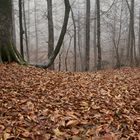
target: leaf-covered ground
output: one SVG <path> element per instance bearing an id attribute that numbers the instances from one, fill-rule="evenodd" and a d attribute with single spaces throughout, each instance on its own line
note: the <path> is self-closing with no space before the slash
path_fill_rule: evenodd
<path id="1" fill-rule="evenodd" d="M 119 70 L 109 70 L 92 73 L 83 73 L 59 72 L 46 70 L 32 67 L 20 66 L 17 64 L 1 64 L 0 67 L 0 140 L 128 140 L 140 140 L 140 68 L 126 68 Z"/>

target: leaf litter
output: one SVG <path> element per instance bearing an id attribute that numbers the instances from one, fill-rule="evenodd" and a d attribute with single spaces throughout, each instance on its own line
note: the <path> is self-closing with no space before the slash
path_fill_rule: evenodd
<path id="1" fill-rule="evenodd" d="M 92 73 L 88 72 L 87 73 L 77 72 L 59 72 L 46 70 L 30 66 L 26 67 L 14 63 L 10 64 L 1 64 L 0 67 L 0 140 L 72 140 L 140 140 L 140 68 L 125 68 L 118 70 L 104 70 Z"/>

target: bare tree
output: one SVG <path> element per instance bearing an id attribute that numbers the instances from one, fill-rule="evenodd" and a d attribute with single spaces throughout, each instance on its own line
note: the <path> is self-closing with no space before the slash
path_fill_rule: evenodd
<path id="1" fill-rule="evenodd" d="M 122 17 L 123 7 L 124 9 L 123 4 L 123 0 L 121 4 L 120 15 L 118 19 L 117 14 L 117 9 L 118 9 L 117 5 L 114 5 L 114 22 L 112 26 L 113 30 L 112 28 L 113 32 L 112 39 L 115 51 L 115 53 L 116 57 L 115 55 L 116 61 L 115 68 L 120 68 L 121 66 L 121 61 L 119 52 L 119 48 L 122 32 Z M 119 20 L 119 27 L 117 27 L 117 20 Z"/>
<path id="2" fill-rule="evenodd" d="M 77 32 L 77 36 L 78 48 L 80 59 L 80 64 L 82 71 L 84 70 L 83 63 L 82 50 L 82 45 L 81 36 L 82 38 L 81 31 L 82 27 L 81 26 L 81 18 L 79 8 L 78 6 L 78 20 L 77 23 L 78 21 L 77 25 L 78 23 Z M 78 1 L 78 5 L 79 5 L 79 0 Z"/>
<path id="3" fill-rule="evenodd" d="M 98 60 L 97 66 L 97 70 L 100 70 L 102 66 L 102 61 L 101 48 L 100 37 L 101 39 L 100 32 L 101 34 L 100 23 L 100 0 L 96 0 L 97 10 L 97 44 L 98 54 L 98 58 L 97 62 Z"/>
<path id="4" fill-rule="evenodd" d="M 46 64 L 42 66 L 43 65 L 36 65 L 40 67 L 46 68 L 50 67 L 53 63 L 61 48 L 65 34 L 67 30 L 68 21 L 69 17 L 70 9 L 71 8 L 70 5 L 69 0 L 64 0 L 65 8 L 65 12 L 63 25 L 61 30 L 59 38 L 56 46 L 54 50 L 48 60 Z"/>
<path id="5" fill-rule="evenodd" d="M 47 9 L 48 13 L 47 18 L 48 16 L 48 60 L 49 58 L 52 54 L 52 53 L 54 50 L 54 33 L 53 20 L 52 5 L 52 0 L 47 0 Z M 53 70 L 54 68 L 54 62 L 49 68 Z"/>
<path id="6" fill-rule="evenodd" d="M 85 49 L 85 71 L 88 71 L 90 66 L 89 67 L 90 57 L 90 6 L 91 8 L 90 4 L 90 0 L 87 0 L 86 3 L 86 41 L 85 46 L 86 44 Z"/>
<path id="7" fill-rule="evenodd" d="M 27 29 L 26 20 L 25 7 L 25 0 L 23 0 L 23 4 L 22 2 L 23 6 L 22 4 L 23 8 L 23 19 L 24 23 L 25 37 L 26 49 L 27 59 L 28 63 L 30 60 L 29 56 L 30 58 L 29 53 L 29 49 L 28 40 Z"/>
<path id="8" fill-rule="evenodd" d="M 127 5 L 129 10 L 130 16 L 129 29 L 128 42 L 127 57 L 127 58 L 129 61 L 130 66 L 134 66 L 137 60 L 136 61 L 137 57 L 136 59 L 136 54 L 135 50 L 136 52 L 135 47 L 135 38 L 134 23 L 134 12 L 135 0 L 131 0 L 131 4 L 129 4 L 128 0 L 126 0 Z"/>
<path id="9" fill-rule="evenodd" d="M 75 20 L 74 14 L 71 6 L 71 14 L 73 23 L 74 31 L 74 71 L 76 71 L 77 63 L 77 46 L 76 42 L 77 38 L 77 33 L 76 35 L 77 30 Z"/>
<path id="10" fill-rule="evenodd" d="M 34 13 L 35 27 L 35 38 L 36 36 L 35 40 L 36 50 L 35 61 L 37 65 L 38 61 L 38 51 L 39 47 L 38 49 L 39 44 L 38 39 L 38 33 L 37 20 L 37 6 L 36 8 L 37 5 L 36 0 L 34 0 Z"/>
<path id="11" fill-rule="evenodd" d="M 96 71 L 97 63 L 97 43 L 96 45 L 97 41 L 97 7 L 96 2 L 95 0 L 95 5 L 94 14 L 95 18 L 94 16 L 94 37 L 93 41 L 94 49 L 94 65 Z"/>
<path id="12" fill-rule="evenodd" d="M 19 0 L 19 20 L 20 34 L 20 52 L 23 58 L 24 58 L 24 54 L 23 41 L 23 36 L 24 32 L 23 27 L 23 21 L 22 16 L 23 18 L 22 7 L 23 9 L 22 5 L 23 1 L 21 0 Z"/>
<path id="13" fill-rule="evenodd" d="M 28 41 L 28 50 L 30 47 L 30 0 L 28 0 L 28 14 L 27 18 L 28 16 L 27 21 L 28 25 L 27 23 L 27 27 Z M 30 60 L 30 54 L 29 56 L 29 62 Z"/>
<path id="14" fill-rule="evenodd" d="M 65 68 L 67 72 L 68 70 L 68 62 L 67 64 L 69 50 L 70 50 L 72 39 L 73 38 L 69 33 L 70 39 L 69 44 L 66 52 L 65 61 Z"/>

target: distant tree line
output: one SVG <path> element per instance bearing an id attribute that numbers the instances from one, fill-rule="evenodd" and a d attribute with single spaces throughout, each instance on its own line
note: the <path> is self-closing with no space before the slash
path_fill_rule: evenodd
<path id="1" fill-rule="evenodd" d="M 14 61 L 23 64 L 29 64 L 33 62 L 36 66 L 45 68 L 63 70 L 84 71 L 99 70 L 104 69 L 108 67 L 119 68 L 123 66 L 140 66 L 140 14 L 139 9 L 137 6 L 138 1 L 134 0 L 112 0 L 108 2 L 97 0 L 93 1 L 89 0 L 81 0 L 83 1 L 75 0 L 71 1 L 67 0 L 63 0 L 63 4 L 64 8 L 63 11 L 64 15 L 63 20 L 57 26 L 58 31 L 59 29 L 59 36 L 56 41 L 56 25 L 55 18 L 54 5 L 55 7 L 54 1 L 50 0 L 43 1 L 46 3 L 46 11 L 43 11 L 44 13 L 42 17 L 47 21 L 47 31 L 46 39 L 47 37 L 47 42 L 46 46 L 47 54 L 44 52 L 47 56 L 43 63 L 39 63 L 40 55 L 39 53 L 41 50 L 39 46 L 39 33 L 40 31 L 38 21 L 38 14 L 37 4 L 36 0 L 29 1 L 22 0 L 18 0 L 18 5 L 14 5 L 15 2 L 10 0 L 1 0 L 0 3 L 0 62 L 10 62 Z M 31 33 L 30 29 L 31 19 L 30 14 L 31 6 L 34 7 L 33 11 L 34 23 L 34 31 L 35 39 L 34 54 L 31 53 Z M 17 41 L 16 37 L 17 31 L 15 27 L 15 13 L 14 6 L 18 7 L 19 34 L 18 47 L 16 41 Z M 31 55 L 35 55 L 34 60 L 31 60 Z M 82 6 L 85 10 L 79 10 Z M 61 0 L 57 2 L 61 5 Z M 31 2 L 35 4 L 31 5 Z M 61 11 L 59 14 L 62 15 Z"/>

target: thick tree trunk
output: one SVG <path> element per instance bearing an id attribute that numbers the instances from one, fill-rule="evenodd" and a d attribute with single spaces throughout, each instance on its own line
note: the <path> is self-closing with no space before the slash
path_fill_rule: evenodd
<path id="1" fill-rule="evenodd" d="M 13 37 L 13 24 L 12 17 L 13 19 L 12 10 L 12 1 L 10 0 L 1 0 L 0 3 L 0 60 L 1 64 L 3 62 L 10 62 L 15 61 L 21 64 L 24 64 L 25 62 L 19 53 L 16 49 L 14 45 L 14 41 L 12 35 Z"/>
<path id="2" fill-rule="evenodd" d="M 140 67 L 140 8 L 139 11 L 139 28 L 138 41 L 138 53 L 139 65 Z"/>
<path id="3" fill-rule="evenodd" d="M 135 38 L 134 23 L 134 14 L 135 0 L 131 0 L 131 5 L 129 5 L 128 0 L 126 0 L 127 5 L 130 13 L 130 17 L 129 30 L 128 46 L 127 55 L 129 61 L 129 65 L 132 66 L 136 65 L 137 61 L 135 49 Z"/>

